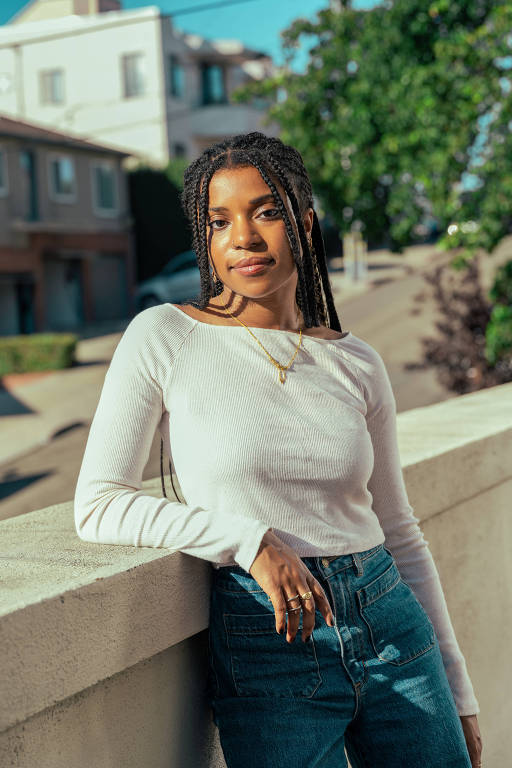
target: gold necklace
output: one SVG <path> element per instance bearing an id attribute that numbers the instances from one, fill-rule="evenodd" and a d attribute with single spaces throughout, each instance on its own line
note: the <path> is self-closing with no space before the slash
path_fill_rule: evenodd
<path id="1" fill-rule="evenodd" d="M 270 360 L 279 370 L 279 379 L 281 383 L 284 383 L 286 379 L 286 375 L 285 371 L 290 367 L 297 354 L 301 344 L 302 338 L 302 329 L 299 330 L 299 342 L 294 354 L 287 366 L 284 366 L 275 360 L 248 327 L 248 326 L 232 314 L 221 300 L 221 302 L 228 313 L 249 331 L 263 350 Z"/>

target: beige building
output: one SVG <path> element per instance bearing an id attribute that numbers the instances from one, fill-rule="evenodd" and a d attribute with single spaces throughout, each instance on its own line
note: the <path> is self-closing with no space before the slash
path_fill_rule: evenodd
<path id="1" fill-rule="evenodd" d="M 182 156 L 192 160 L 208 145 L 236 133 L 260 130 L 268 135 L 278 136 L 278 125 L 264 126 L 262 121 L 270 102 L 255 99 L 251 104 L 235 104 L 230 101 L 230 93 L 242 83 L 266 78 L 275 71 L 271 58 L 263 53 L 246 48 L 238 40 L 211 40 L 183 32 L 156 6 L 124 11 L 117 0 L 34 0 L 25 5 L 0 31 L 0 112 L 24 120 L 34 120 L 47 126 L 108 144 L 157 166 L 165 165 L 170 158 Z"/>
<path id="2" fill-rule="evenodd" d="M 121 165 L 127 154 L 117 150 L 0 115 L 0 335 L 78 329 L 85 323 L 123 318 L 130 315 L 135 275 L 127 180 Z"/>

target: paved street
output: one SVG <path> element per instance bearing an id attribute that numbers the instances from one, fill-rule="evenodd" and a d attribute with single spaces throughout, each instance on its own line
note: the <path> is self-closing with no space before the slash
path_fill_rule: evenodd
<path id="1" fill-rule="evenodd" d="M 9 389 L 0 390 L 0 428 L 4 453 L 0 457 L 0 519 L 21 514 L 72 498 L 90 423 L 98 400 L 107 366 L 121 333 L 117 332 L 81 340 L 78 346 L 79 365 L 65 371 L 53 372 L 20 384 L 21 377 L 6 378 Z M 439 258 L 447 260 L 445 255 L 436 254 L 434 247 L 422 246 L 410 250 L 405 258 L 377 252 L 369 254 L 369 286 L 345 284 L 342 272 L 332 272 L 332 284 L 341 325 L 372 344 L 385 360 L 393 386 L 399 411 L 430 404 L 454 396 L 440 387 L 433 370 L 405 370 L 404 363 L 420 361 L 420 337 L 434 332 L 435 310 L 431 302 L 416 303 L 413 297 L 427 286 L 420 272 Z M 156 434 L 143 480 L 159 475 L 160 437 Z M 22 456 L 12 456 L 13 446 Z M 168 495 L 173 495 L 167 479 Z"/>

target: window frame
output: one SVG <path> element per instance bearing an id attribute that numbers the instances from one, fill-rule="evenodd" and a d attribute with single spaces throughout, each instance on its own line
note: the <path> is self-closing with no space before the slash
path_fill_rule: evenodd
<path id="1" fill-rule="evenodd" d="M 201 79 L 201 106 L 220 105 L 226 104 L 229 102 L 227 90 L 227 77 L 226 66 L 221 63 L 213 61 L 203 61 L 200 63 Z M 206 91 L 205 86 L 206 70 L 211 68 L 216 67 L 220 69 L 222 76 L 222 80 L 223 96 L 222 100 L 205 100 Z"/>
<path id="2" fill-rule="evenodd" d="M 147 95 L 147 88 L 148 84 L 147 75 L 147 56 L 146 51 L 142 50 L 122 53 L 120 58 L 121 74 L 122 99 L 127 100 L 141 98 Z M 130 58 L 138 57 L 144 64 L 145 68 L 143 71 L 143 90 L 140 92 L 128 94 L 127 91 L 128 80 L 126 76 L 126 72 L 125 61 Z"/>
<path id="3" fill-rule="evenodd" d="M 60 203 L 73 204 L 77 202 L 78 198 L 78 187 L 76 167 L 75 157 L 70 152 L 56 151 L 50 151 L 47 156 L 48 193 L 50 200 Z M 68 194 L 59 193 L 54 188 L 53 184 L 52 163 L 57 159 L 70 159 L 73 170 L 73 192 Z"/>
<path id="4" fill-rule="evenodd" d="M 66 104 L 65 81 L 65 69 L 62 67 L 55 67 L 51 68 L 39 69 L 39 100 L 41 106 L 60 106 Z M 45 99 L 45 94 L 44 77 L 57 72 L 61 74 L 62 80 L 62 100 Z"/>
<path id="5" fill-rule="evenodd" d="M 172 155 L 173 159 L 187 159 L 187 146 L 184 142 L 180 141 L 172 142 Z M 177 151 L 177 147 L 181 148 Z"/>
<path id="6" fill-rule="evenodd" d="M 169 86 L 169 95 L 173 98 L 179 100 L 183 100 L 185 96 L 186 85 L 185 80 L 185 69 L 182 60 L 174 53 L 167 54 L 168 64 Z M 182 92 L 178 93 L 174 92 L 174 87 L 175 81 L 172 74 L 176 71 L 176 64 L 182 74 Z"/>
<path id="7" fill-rule="evenodd" d="M 119 216 L 120 210 L 119 185 L 119 174 L 117 166 L 114 160 L 110 159 L 103 159 L 95 158 L 90 161 L 91 204 L 93 213 L 97 216 L 104 218 L 115 218 Z M 97 196 L 96 177 L 96 169 L 102 166 L 107 166 L 113 171 L 114 208 L 104 208 L 100 206 Z"/>

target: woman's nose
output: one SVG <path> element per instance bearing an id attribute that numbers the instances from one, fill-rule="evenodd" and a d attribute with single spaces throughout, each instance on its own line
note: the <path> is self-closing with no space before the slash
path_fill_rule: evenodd
<path id="1" fill-rule="evenodd" d="M 250 245 L 256 244 L 261 241 L 251 221 L 244 218 L 235 220 L 232 226 L 232 233 L 233 245 L 242 247 L 246 247 Z"/>

